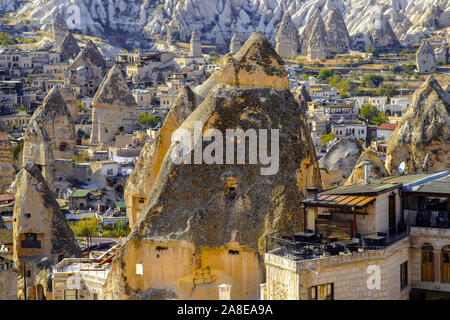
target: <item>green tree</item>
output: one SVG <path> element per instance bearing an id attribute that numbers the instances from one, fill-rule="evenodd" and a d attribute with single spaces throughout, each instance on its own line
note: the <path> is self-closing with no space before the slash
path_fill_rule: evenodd
<path id="1" fill-rule="evenodd" d="M 329 85 L 333 87 L 336 87 L 341 80 L 342 78 L 341 74 L 339 72 L 335 72 L 334 74 L 333 72 L 333 76 L 329 78 Z"/>
<path id="2" fill-rule="evenodd" d="M 365 51 L 368 53 L 372 53 L 374 57 L 379 57 L 379 52 L 376 48 L 375 46 L 369 46 L 365 48 Z"/>
<path id="3" fill-rule="evenodd" d="M 19 158 L 22 153 L 24 145 L 24 141 L 22 139 L 13 149 L 13 156 L 15 160 L 19 160 Z"/>
<path id="4" fill-rule="evenodd" d="M 124 237 L 128 236 L 128 235 L 130 231 L 129 224 L 124 220 L 118 220 L 114 225 L 110 224 L 103 227 L 102 228 L 102 236 L 105 237 L 120 237 L 120 236 Z"/>
<path id="5" fill-rule="evenodd" d="M 332 77 L 333 74 L 331 69 L 323 68 L 319 71 L 318 79 L 322 80 L 326 80 L 331 77 Z"/>
<path id="6" fill-rule="evenodd" d="M 90 159 L 89 154 L 85 151 L 82 152 L 82 153 L 73 156 L 72 160 L 78 163 L 84 162 L 88 162 Z"/>
<path id="7" fill-rule="evenodd" d="M 94 218 L 87 218 L 80 220 L 77 222 L 70 225 L 73 231 L 76 236 L 88 236 L 86 235 L 95 236 L 99 236 L 99 222 L 97 218 L 93 217 Z"/>
<path id="8" fill-rule="evenodd" d="M 141 113 L 139 116 L 139 120 L 141 125 L 144 126 L 148 125 L 152 127 L 154 127 L 158 125 L 160 123 L 161 119 L 158 117 L 154 116 L 150 116 L 146 113 Z"/>
<path id="9" fill-rule="evenodd" d="M 334 136 L 333 132 L 329 132 L 331 133 L 324 135 L 320 135 L 321 139 L 321 145 L 322 147 L 326 146 L 327 143 L 333 141 L 335 138 L 335 134 Z"/>
<path id="10" fill-rule="evenodd" d="M 343 91 L 341 93 L 340 91 L 339 98 L 342 99 L 346 99 L 350 97 L 350 96 L 347 92 Z"/>
<path id="11" fill-rule="evenodd" d="M 374 106 L 370 104 L 362 106 L 362 107 L 359 112 L 360 117 L 368 120 L 370 124 L 377 125 L 379 125 L 385 122 L 387 122 L 387 117 L 384 113 L 378 112 L 377 108 Z"/>
<path id="12" fill-rule="evenodd" d="M 384 78 L 382 76 L 374 74 L 375 73 L 366 73 L 363 77 L 362 82 L 365 87 L 372 88 L 377 88 L 384 80 Z"/>

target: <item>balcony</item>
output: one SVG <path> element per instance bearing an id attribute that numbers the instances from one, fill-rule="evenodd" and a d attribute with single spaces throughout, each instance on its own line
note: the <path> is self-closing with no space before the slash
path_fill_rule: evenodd
<path id="1" fill-rule="evenodd" d="M 266 253 L 269 253 L 296 261 L 324 258 L 349 254 L 359 253 L 376 250 L 382 250 L 407 237 L 408 231 L 402 233 L 392 234 L 388 231 L 365 234 L 359 234 L 355 237 L 351 238 L 350 237 L 324 236 L 323 233 L 303 232 L 299 232 L 295 233 L 291 236 L 280 236 L 280 232 L 267 236 Z"/>
<path id="2" fill-rule="evenodd" d="M 450 212 L 448 211 L 425 210 L 421 210 L 410 214 L 409 221 L 411 226 L 420 227 L 443 228 L 450 228 Z"/>

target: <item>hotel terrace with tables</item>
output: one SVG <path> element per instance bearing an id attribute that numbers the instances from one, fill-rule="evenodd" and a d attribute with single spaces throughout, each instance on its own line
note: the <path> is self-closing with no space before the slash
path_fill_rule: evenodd
<path id="1" fill-rule="evenodd" d="M 302 201 L 303 223 L 297 233 L 281 230 L 267 236 L 265 260 L 266 268 L 266 282 L 260 286 L 262 298 L 269 299 L 395 299 L 438 299 L 450 297 L 450 174 L 446 171 L 440 172 L 399 175 L 345 187 L 334 188 Z"/>

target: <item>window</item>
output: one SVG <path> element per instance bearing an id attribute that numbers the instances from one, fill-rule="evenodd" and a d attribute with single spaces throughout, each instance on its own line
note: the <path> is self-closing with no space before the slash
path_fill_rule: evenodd
<path id="1" fill-rule="evenodd" d="M 334 284 L 332 283 L 328 283 L 330 284 L 326 284 L 314 286 L 310 288 L 310 299 L 313 300 L 333 300 L 333 294 Z"/>
<path id="2" fill-rule="evenodd" d="M 25 249 L 40 249 L 41 247 L 41 241 L 39 240 L 37 240 L 37 234 L 35 233 L 25 233 L 24 236 L 24 240 L 21 241 L 21 247 Z"/>
<path id="3" fill-rule="evenodd" d="M 107 175 L 109 176 L 113 175 L 113 169 L 107 169 Z"/>
<path id="4" fill-rule="evenodd" d="M 400 275 L 401 289 L 404 289 L 408 284 L 408 262 L 406 261 L 400 265 Z"/>
<path id="5" fill-rule="evenodd" d="M 77 300 L 77 290 L 75 289 L 68 289 L 64 291 L 64 299 L 67 300 Z"/>
<path id="6" fill-rule="evenodd" d="M 145 201 L 145 199 L 143 198 L 139 198 L 139 203 L 144 203 Z"/>

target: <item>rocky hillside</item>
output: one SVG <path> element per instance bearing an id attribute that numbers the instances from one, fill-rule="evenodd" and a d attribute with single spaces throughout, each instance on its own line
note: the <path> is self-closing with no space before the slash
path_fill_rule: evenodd
<path id="1" fill-rule="evenodd" d="M 110 32 L 123 31 L 134 33 L 141 33 L 149 36 L 164 35 L 170 26 L 175 39 L 186 41 L 194 29 L 198 29 L 203 40 L 213 43 L 226 45 L 235 31 L 245 39 L 254 30 L 262 31 L 270 40 L 274 40 L 284 13 L 288 11 L 300 33 L 308 20 L 316 10 L 320 9 L 323 19 L 327 21 L 333 9 L 338 8 L 341 12 L 347 25 L 350 36 L 367 41 L 367 33 L 378 28 L 380 14 L 384 14 L 388 19 L 394 31 L 399 39 L 424 34 L 435 28 L 441 28 L 450 25 L 450 0 L 444 0 L 275 0 L 179 0 L 139 0 L 133 1 L 112 0 L 30 0 L 17 13 L 18 18 L 31 20 L 31 25 L 48 29 L 55 13 L 60 10 L 69 22 L 71 29 L 78 29 L 85 33 L 101 34 Z M 15 11 L 26 1 L 20 0 L 12 1 L 0 0 L 0 10 Z"/>
<path id="2" fill-rule="evenodd" d="M 397 173 L 401 161 L 406 163 L 405 173 L 421 171 L 431 171 L 448 170 L 450 167 L 449 144 L 450 138 L 450 96 L 448 92 L 448 87 L 445 91 L 432 75 L 414 92 L 412 103 L 407 109 L 398 127 L 396 128 L 389 141 L 386 154 L 386 168 L 391 175 Z M 428 159 L 424 167 L 424 160 L 428 153 Z"/>

